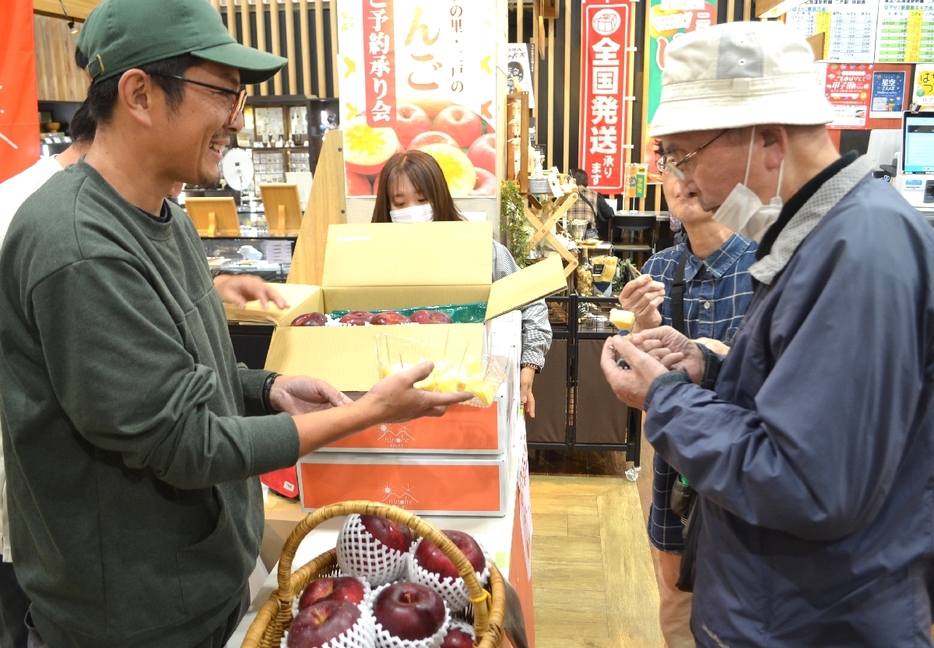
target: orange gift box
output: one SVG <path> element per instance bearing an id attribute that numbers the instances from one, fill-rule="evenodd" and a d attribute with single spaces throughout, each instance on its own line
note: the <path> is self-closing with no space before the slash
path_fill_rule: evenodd
<path id="1" fill-rule="evenodd" d="M 507 468 L 505 454 L 487 458 L 460 458 L 448 456 L 414 455 L 341 454 L 315 452 L 300 458 L 298 465 L 298 475 L 301 494 L 300 500 L 303 510 L 311 511 L 337 501 L 352 500 L 371 500 L 395 505 L 420 515 L 440 515 L 501 516 L 505 514 L 506 504 L 505 484 Z"/>
<path id="2" fill-rule="evenodd" d="M 328 445 L 320 450 L 326 452 L 342 451 L 363 452 L 404 452 L 475 454 L 500 454 L 505 452 L 507 429 L 507 403 L 508 389 L 504 386 L 499 392 L 493 405 L 485 408 L 466 405 L 452 405 L 442 417 L 426 417 L 402 423 L 388 423 L 377 425 Z"/>

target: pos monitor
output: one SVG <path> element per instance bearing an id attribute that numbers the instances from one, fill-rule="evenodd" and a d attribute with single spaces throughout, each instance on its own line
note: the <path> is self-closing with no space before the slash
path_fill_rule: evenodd
<path id="1" fill-rule="evenodd" d="M 903 114 L 902 131 L 903 142 L 901 166 L 903 174 L 934 174 L 934 112 L 906 112 Z"/>

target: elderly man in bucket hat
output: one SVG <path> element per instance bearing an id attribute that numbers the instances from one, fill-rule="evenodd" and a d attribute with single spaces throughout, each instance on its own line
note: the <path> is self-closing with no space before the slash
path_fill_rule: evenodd
<path id="1" fill-rule="evenodd" d="M 92 81 L 87 100 L 98 127 L 94 142 L 84 159 L 52 177 L 14 215 L 0 254 L 0 406 L 14 558 L 20 582 L 32 601 L 30 614 L 39 635 L 51 648 L 220 648 L 232 634 L 248 603 L 247 579 L 256 564 L 265 520 L 258 474 L 294 464 L 301 454 L 379 422 L 441 412 L 471 395 L 429 393 L 412 387 L 432 370 L 429 362 L 380 382 L 355 402 L 320 380 L 244 369 L 236 364 L 221 303 L 213 286 L 201 242 L 188 216 L 165 198 L 176 181 L 200 184 L 216 181 L 221 152 L 243 124 L 244 83 L 263 82 L 283 66 L 284 59 L 238 45 L 229 35 L 218 14 L 206 0 L 104 0 L 90 13 L 77 42 Z"/>
<path id="2" fill-rule="evenodd" d="M 675 42 L 667 52 L 661 100 L 651 132 L 662 141 L 663 164 L 678 174 L 717 220 L 760 243 L 752 273 L 756 292 L 728 356 L 718 356 L 665 327 L 607 340 L 600 364 L 619 399 L 646 410 L 645 435 L 658 452 L 700 493 L 692 629 L 699 646 L 930 646 L 932 565 L 934 536 L 934 234 L 930 225 L 887 184 L 872 178 L 870 160 L 837 153 L 823 125 L 834 117 L 811 73 L 812 54 L 806 42 L 778 23 L 733 23 L 702 29 Z"/>

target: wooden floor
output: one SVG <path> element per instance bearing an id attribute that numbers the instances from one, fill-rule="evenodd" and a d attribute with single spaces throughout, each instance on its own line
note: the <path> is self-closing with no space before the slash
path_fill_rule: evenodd
<path id="1" fill-rule="evenodd" d="M 616 474 L 593 476 L 569 476 L 550 474 L 556 467 L 553 463 L 543 469 L 541 459 L 533 456 L 531 486 L 533 521 L 532 563 L 536 648 L 663 648 L 664 642 L 658 628 L 658 594 L 646 532 L 638 484 L 627 480 L 620 469 L 598 465 L 594 472 L 611 472 Z M 651 478 L 644 469 L 639 481 Z M 549 474 L 535 473 L 537 462 L 539 471 L 548 470 Z M 563 470 L 578 472 L 564 465 Z"/>

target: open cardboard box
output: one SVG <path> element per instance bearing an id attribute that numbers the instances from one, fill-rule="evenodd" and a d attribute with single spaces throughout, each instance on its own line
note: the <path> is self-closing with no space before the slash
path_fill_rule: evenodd
<path id="1" fill-rule="evenodd" d="M 567 287 L 560 257 L 554 256 L 497 281 L 492 282 L 492 222 L 435 222 L 404 225 L 388 223 L 334 224 L 329 227 L 322 286 L 282 285 L 290 307 L 265 310 L 256 302 L 250 302 L 243 310 L 226 305 L 229 322 L 271 322 L 276 324 L 265 367 L 286 375 L 313 375 L 346 392 L 365 392 L 378 380 L 375 335 L 390 332 L 443 345 L 455 353 L 482 353 L 486 347 L 485 324 L 311 327 L 290 327 L 291 321 L 300 314 L 315 311 L 327 313 L 337 310 L 379 310 L 464 303 L 487 302 L 486 321 Z"/>

